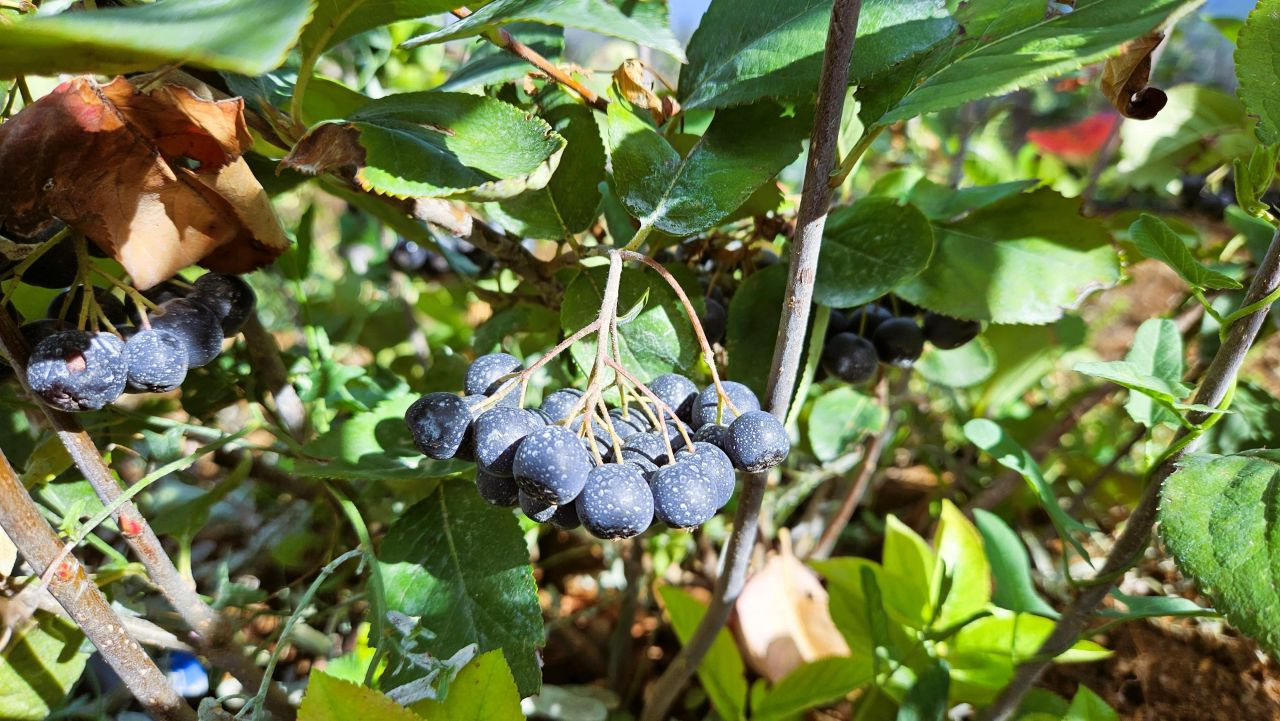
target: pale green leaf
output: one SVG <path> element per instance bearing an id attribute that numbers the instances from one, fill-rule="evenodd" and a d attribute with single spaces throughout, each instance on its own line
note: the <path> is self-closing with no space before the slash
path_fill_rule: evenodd
<path id="1" fill-rule="evenodd" d="M 997 359 L 989 341 L 982 335 L 972 341 L 958 348 L 945 350 L 927 346 L 920 359 L 916 363 L 913 369 L 929 382 L 953 388 L 967 388 L 985 382 L 995 372 Z"/>
<path id="2" fill-rule="evenodd" d="M 830 214 L 824 231 L 814 289 L 814 301 L 837 309 L 852 307 L 872 301 L 920 274 L 928 264 L 934 248 L 934 235 L 928 220 L 912 205 L 900 205 L 892 199 L 872 196 L 860 199 L 852 205 L 837 209 Z"/>
<path id="3" fill-rule="evenodd" d="M 405 511 L 383 539 L 379 554 L 389 610 L 419 618 L 419 625 L 433 635 L 425 650 L 437 657 L 447 658 L 468 644 L 477 643 L 479 652 L 502 649 L 522 695 L 535 694 L 542 680 L 536 650 L 545 642 L 542 618 L 528 553 L 518 522 L 509 510 L 493 507 L 480 498 L 472 484 L 461 481 L 445 481 L 426 499 Z"/>
<path id="4" fill-rule="evenodd" d="M 845 385 L 841 386 L 821 396 L 814 403 L 808 419 L 808 436 L 811 447 L 819 460 L 830 461 L 849 451 L 865 436 L 879 432 L 884 426 L 888 417 L 887 410 L 873 397 Z"/>
<path id="5" fill-rule="evenodd" d="M 974 521 L 983 538 L 985 554 L 990 563 L 995 585 L 992 602 L 1001 607 L 1016 612 L 1028 612 L 1055 619 L 1060 615 L 1037 593 L 1032 577 L 1029 555 L 1015 532 L 997 515 L 982 509 L 974 509 Z"/>
<path id="6" fill-rule="evenodd" d="M 0 656 L 0 717 L 9 721 L 39 721 L 48 717 L 53 709 L 61 707 L 66 696 L 83 672 L 89 656 L 79 650 L 85 638 L 72 623 L 39 611 L 35 618 L 37 622 L 25 630 L 17 629 Z"/>
<path id="7" fill-rule="evenodd" d="M 880 585 L 885 609 L 895 620 L 917 629 L 927 628 L 933 614 L 933 593 L 937 563 L 937 556 L 924 539 L 894 516 L 889 514 L 886 521 L 885 537 L 882 554 L 883 578 Z"/>
<path id="8" fill-rule="evenodd" d="M 314 16 L 303 32 L 299 44 L 304 53 L 320 53 L 355 35 L 380 26 L 403 20 L 414 19 L 447 12 L 459 6 L 452 0 L 316 0 Z"/>
<path id="9" fill-rule="evenodd" d="M 434 197 L 476 200 L 504 200 L 546 186 L 555 171 L 566 142 L 546 122 L 514 106 L 488 97 L 458 93 L 421 92 L 387 96 L 366 104 L 344 120 L 321 123 L 307 132 L 281 164 L 310 174 L 354 168 L 354 179 L 367 191 L 398 197 Z"/>
<path id="10" fill-rule="evenodd" d="M 521 697 L 501 650 L 495 650 L 480 655 L 465 666 L 449 685 L 448 692 L 443 701 L 428 699 L 417 702 L 410 707 L 413 712 L 426 721 L 519 721 L 525 718 L 521 708 Z"/>
<path id="11" fill-rule="evenodd" d="M 1063 721 L 1120 721 L 1120 716 L 1106 702 L 1081 683 Z"/>
<path id="12" fill-rule="evenodd" d="M 1159 535 L 1182 569 L 1214 600 L 1215 607 L 1231 623 L 1273 655 L 1280 652 L 1280 601 L 1274 580 L 1280 575 L 1280 523 L 1276 522 L 1280 493 L 1280 451 L 1256 451 L 1231 456 L 1193 455 L 1183 461 L 1180 468 L 1164 482 L 1159 514 Z"/>
<path id="13" fill-rule="evenodd" d="M 799 155 L 802 140 L 810 130 L 806 117 L 785 114 L 781 107 L 770 102 L 719 111 L 697 144 L 683 156 L 642 117 L 615 95 L 607 111 L 607 137 L 616 191 L 624 206 L 643 224 L 677 237 L 711 229 L 739 208 L 752 194 Z M 753 138 L 751 143 L 742 142 L 745 137 Z"/>
<path id="14" fill-rule="evenodd" d="M 752 721 L 782 721 L 813 708 L 828 705 L 843 698 L 871 680 L 873 675 L 870 655 L 822 658 L 802 664 L 782 678 L 769 690 L 752 715 Z"/>
<path id="15" fill-rule="evenodd" d="M 333 677 L 317 670 L 310 673 L 307 688 L 298 712 L 298 721 L 346 721 L 359 718 L 378 719 L 382 721 L 422 721 L 419 717 L 377 690 L 355 683 Z"/>
<path id="16" fill-rule="evenodd" d="M 1190 394 L 1190 388 L 1176 379 L 1162 378 L 1145 372 L 1139 367 L 1128 361 L 1112 361 L 1108 362 L 1079 362 L 1073 367 L 1075 371 L 1115 383 L 1150 399 L 1168 410 L 1168 416 L 1176 421 L 1179 417 L 1173 411 L 1177 409 L 1201 409 L 1191 404 L 1183 403 L 1180 399 Z"/>
<path id="17" fill-rule="evenodd" d="M 1034 656 L 1055 627 L 1055 620 L 1033 615 L 1000 611 L 995 615 L 981 618 L 963 627 L 947 642 L 944 657 L 951 666 L 952 697 L 979 704 L 991 701 L 1010 679 L 1016 666 Z M 1080 663 L 1100 660 L 1109 656 L 1111 652 L 1091 641 L 1080 641 L 1054 659 L 1060 663 Z"/>
<path id="18" fill-rule="evenodd" d="M 1129 234 L 1140 252 L 1147 257 L 1161 261 L 1170 267 L 1194 289 L 1234 289 L 1242 287 L 1239 282 L 1221 273 L 1206 268 L 1192 255 L 1179 235 L 1158 217 L 1143 213 L 1129 228 Z"/>
<path id="19" fill-rule="evenodd" d="M 311 14 L 310 0 L 201 0 L 163 0 L 155 3 L 123 8 L 111 8 L 0 22 L 0 78 L 21 74 L 54 75 L 69 73 L 109 75 L 154 69 L 161 66 L 188 64 L 252 75 L 261 74 L 280 66 Z"/>
<path id="20" fill-rule="evenodd" d="M 713 0 L 688 45 L 689 63 L 681 69 L 679 88 L 681 101 L 686 108 L 717 108 L 750 103 L 765 98 L 794 98 L 816 93 L 832 4 L 830 0 Z M 939 0 L 866 0 L 862 6 L 850 76 L 856 81 L 872 75 L 946 37 L 956 27 Z"/>
<path id="21" fill-rule="evenodd" d="M 1171 382 L 1180 382 L 1184 372 L 1182 339 L 1175 322 L 1168 319 L 1149 319 L 1139 327 L 1132 346 L 1125 359 L 1140 372 Z M 1150 427 L 1162 422 L 1176 425 L 1179 421 L 1168 409 L 1154 403 L 1152 399 L 1142 394 L 1131 394 L 1125 406 L 1127 412 L 1134 421 Z"/>
<path id="22" fill-rule="evenodd" d="M 622 273 L 619 289 L 619 308 L 623 311 L 634 308 L 643 301 L 643 306 L 630 322 L 619 326 L 618 341 L 622 365 L 643 382 L 665 373 L 685 372 L 696 362 L 697 344 L 689 318 L 673 291 L 657 273 L 640 269 L 626 269 Z M 582 270 L 566 289 L 563 303 L 560 309 L 562 330 L 571 334 L 595 320 L 601 307 L 608 269 L 604 265 Z M 596 352 L 596 337 L 592 335 L 571 347 L 572 357 L 585 372 L 592 367 Z M 605 379 L 612 379 L 612 371 L 605 369 Z"/>
<path id="23" fill-rule="evenodd" d="M 1280 86 L 1274 81 L 1280 69 L 1280 0 L 1259 0 L 1239 32 L 1237 49 L 1235 55 L 1236 73 L 1239 83 L 1238 94 L 1250 114 L 1259 118 L 1257 133 L 1264 143 L 1271 144 L 1280 142 Z"/>
<path id="24" fill-rule="evenodd" d="M 630 17 L 605 0 L 495 0 L 475 11 L 468 17 L 434 32 L 418 36 L 405 42 L 401 47 L 410 48 L 426 44 L 480 35 L 514 22 L 528 22 L 582 29 L 633 42 L 659 50 L 683 62 L 685 58 L 683 50 L 666 23 L 645 22 L 642 18 Z"/>
<path id="25" fill-rule="evenodd" d="M 992 570 L 987 558 L 983 543 L 983 538 L 975 527 L 951 501 L 944 499 L 933 545 L 937 555 L 937 566 L 934 572 L 936 589 L 941 588 L 941 580 L 944 573 L 951 577 L 948 593 L 942 603 L 935 625 L 944 628 L 964 620 L 983 610 L 991 599 L 992 581 Z M 938 594 L 935 589 L 934 595 L 936 607 Z"/>
<path id="26" fill-rule="evenodd" d="M 720 718 L 735 721 L 745 718 L 748 688 L 742 658 L 732 637 L 727 629 L 721 628 L 701 662 L 697 667 L 698 676 Z M 674 586 L 664 585 L 657 590 L 681 644 L 686 644 L 692 636 L 706 611 L 706 606 L 683 590 Z"/>
<path id="27" fill-rule="evenodd" d="M 1080 214 L 1080 199 L 1065 198 L 1051 190 L 1044 189 L 1009 197 L 974 211 L 956 222 L 934 224 L 936 247 L 927 269 L 894 291 L 912 303 L 957 318 L 1008 323 L 1040 324 L 1055 321 L 1068 309 L 1076 307 L 1088 294 L 1114 285 L 1119 278 L 1119 262 L 1104 224 Z"/>
<path id="28" fill-rule="evenodd" d="M 570 238 L 590 227 L 596 221 L 601 200 L 599 185 L 604 179 L 606 158 L 595 116 L 589 108 L 578 104 L 563 104 L 545 113 L 543 118 L 568 142 L 555 173 L 545 188 L 529 192 L 490 208 L 491 213 L 504 227 L 522 237 L 558 240 Z"/>
<path id="29" fill-rule="evenodd" d="M 1081 544 L 1072 536 L 1072 532 L 1090 532 L 1090 528 L 1067 514 L 1058 504 L 1056 496 L 1034 460 L 1024 448 L 1006 434 L 1001 426 L 985 418 L 979 418 L 968 421 L 964 427 L 965 436 L 977 446 L 991 455 L 998 463 L 1022 475 L 1038 498 L 1041 505 L 1050 517 L 1061 536 L 1086 560 L 1090 557 Z"/>

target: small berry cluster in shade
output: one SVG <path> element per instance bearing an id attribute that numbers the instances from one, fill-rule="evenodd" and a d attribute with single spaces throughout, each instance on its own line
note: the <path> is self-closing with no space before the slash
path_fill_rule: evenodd
<path id="1" fill-rule="evenodd" d="M 167 392 L 181 386 L 189 369 L 207 365 L 221 353 L 224 339 L 236 336 L 254 309 L 257 298 L 247 283 L 237 276 L 211 272 L 198 278 L 191 286 L 169 281 L 143 294 L 159 306 L 145 317 L 127 312 L 124 304 L 106 289 L 78 287 L 66 290 L 51 302 L 47 318 L 25 323 L 20 329 L 31 349 L 27 369 L 27 384 L 43 402 L 61 411 L 76 412 L 98 410 L 116 401 L 124 393 Z M 116 332 L 78 327 L 74 320 L 83 316 L 80 309 L 91 292 L 102 314 Z"/>
<path id="2" fill-rule="evenodd" d="M 475 461 L 477 490 L 489 504 L 519 508 L 531 519 L 571 530 L 580 526 L 602 540 L 638 536 L 656 521 L 674 528 L 692 528 L 707 521 L 729 502 L 735 489 L 736 471 L 762 472 L 784 461 L 791 445 L 782 423 L 761 409 L 758 399 L 746 385 L 727 381 L 720 384 L 727 398 L 723 402 L 714 384 L 701 389 L 683 375 L 667 374 L 654 379 L 647 388 L 660 403 L 648 397 L 608 409 L 608 418 L 590 408 L 582 391 L 569 388 L 548 393 L 539 408 L 520 408 L 521 360 L 502 352 L 479 357 L 468 367 L 463 395 L 441 392 L 426 394 L 409 408 L 404 418 L 420 451 L 429 458 Z"/>
<path id="3" fill-rule="evenodd" d="M 850 310 L 832 310 L 821 357 L 821 368 L 825 374 L 852 384 L 860 384 L 873 379 L 880 363 L 909 369 L 921 355 L 926 341 L 938 349 L 947 350 L 958 348 L 973 340 L 982 330 L 981 322 L 961 320 L 931 312 L 925 312 L 903 301 L 894 298 L 889 305 L 869 304 Z"/>

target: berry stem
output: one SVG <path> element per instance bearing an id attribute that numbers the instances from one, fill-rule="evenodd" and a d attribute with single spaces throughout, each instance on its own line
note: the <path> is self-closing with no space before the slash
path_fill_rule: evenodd
<path id="1" fill-rule="evenodd" d="M 834 0 L 827 38 L 795 236 L 792 243 L 788 284 L 775 345 L 766 409 L 781 421 L 786 419 L 806 334 L 821 241 L 832 194 L 832 172 L 836 167 L 837 146 L 856 34 L 862 5 L 861 0 Z M 656 683 L 639 721 L 662 721 L 721 631 L 745 582 L 755 540 L 767 476 L 753 473 L 744 480 L 731 533 L 720 558 L 724 572 L 718 577 L 710 605 L 694 633 Z M 695 324 L 700 341 L 706 342 L 700 328 Z M 704 345 L 708 361 L 712 361 L 708 346 Z"/>
<path id="2" fill-rule="evenodd" d="M 512 377 L 521 384 L 527 383 L 532 374 L 558 356 L 575 343 L 599 328 L 600 320 L 596 319 L 559 343 L 527 368 Z M 495 394 L 485 401 L 477 405 L 477 410 L 482 411 L 491 408 L 515 387 L 518 383 L 506 383 Z"/>
<path id="3" fill-rule="evenodd" d="M 687 431 L 687 426 L 679 418 L 673 409 L 655 395 L 649 388 L 639 381 L 620 364 L 609 360 L 609 365 L 616 373 L 629 381 L 636 389 L 642 393 L 662 411 L 670 416 L 678 431 L 688 446 L 692 449 L 693 442 Z M 661 428 L 664 438 L 667 438 L 665 422 Z M 667 439 L 668 450 L 671 451 L 669 439 Z M 658 418 L 661 419 L 661 412 Z"/>

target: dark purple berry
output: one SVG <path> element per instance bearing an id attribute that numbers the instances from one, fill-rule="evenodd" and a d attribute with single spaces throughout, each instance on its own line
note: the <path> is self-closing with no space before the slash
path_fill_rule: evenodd
<path id="1" fill-rule="evenodd" d="M 912 318 L 898 317 L 886 321 L 879 326 L 872 337 L 879 360 L 884 363 L 904 368 L 911 367 L 923 352 L 924 336 L 920 327 Z"/>
<path id="2" fill-rule="evenodd" d="M 239 276 L 221 273 L 208 273 L 196 279 L 190 299 L 207 306 L 217 316 L 224 336 L 230 338 L 239 332 L 256 307 L 256 296 L 250 285 Z"/>
<path id="3" fill-rule="evenodd" d="M 497 407 L 486 411 L 475 420 L 473 426 L 475 459 L 478 465 L 491 474 L 502 476 L 512 476 L 514 459 L 520 442 L 532 432 L 545 427 L 539 418 L 525 410 L 517 408 Z"/>
<path id="4" fill-rule="evenodd" d="M 702 390 L 694 402 L 691 424 L 695 429 L 704 425 L 716 423 L 719 400 L 715 385 L 711 384 Z M 723 381 L 721 384 L 726 394 L 738 411 L 744 413 L 748 411 L 761 409 L 760 402 L 752 390 L 743 384 L 732 381 Z M 728 403 L 724 403 L 720 419 L 720 424 L 729 425 L 737 415 Z"/>
<path id="5" fill-rule="evenodd" d="M 979 321 L 962 320 L 940 314 L 930 312 L 925 314 L 923 324 L 923 334 L 925 339 L 935 347 L 944 350 L 959 348 L 973 340 L 981 331 L 982 327 Z"/>
<path id="6" fill-rule="evenodd" d="M 75 290 L 69 289 L 60 292 L 50 303 L 46 312 L 49 318 L 61 319 L 73 324 L 77 323 L 86 300 L 86 296 L 84 286 L 76 286 Z M 128 321 L 128 315 L 122 301 L 105 288 L 93 287 L 92 294 L 100 310 L 110 323 L 116 326 L 122 325 Z"/>
<path id="7" fill-rule="evenodd" d="M 714 344 L 720 342 L 724 338 L 727 326 L 727 312 L 723 304 L 712 298 L 707 298 L 705 302 L 705 309 L 699 319 L 708 342 Z"/>
<path id="8" fill-rule="evenodd" d="M 407 425 L 419 450 L 428 457 L 438 460 L 446 460 L 454 457 L 466 438 L 467 431 L 472 422 L 471 410 L 467 402 L 457 395 L 441 392 L 426 394 L 413 403 L 407 410 L 404 417 Z"/>
<path id="9" fill-rule="evenodd" d="M 875 346 L 867 339 L 853 333 L 840 333 L 826 340 L 821 357 L 822 367 L 830 375 L 851 384 L 860 384 L 869 380 L 875 375 L 879 360 Z"/>
<path id="10" fill-rule="evenodd" d="M 779 464 L 786 458 L 790 450 L 790 440 L 783 424 L 772 415 L 763 411 L 750 411 L 741 415 L 729 426 L 726 453 L 736 468 L 752 473 L 761 472 Z"/>
<path id="11" fill-rule="evenodd" d="M 592 467 L 590 455 L 583 447 L 574 433 L 561 426 L 547 426 L 532 431 L 521 440 L 515 454 L 512 468 L 518 486 L 525 494 L 553 505 L 562 505 L 572 502 L 581 490 Z"/>
<path id="12" fill-rule="evenodd" d="M 125 352 L 127 368 L 127 386 L 130 391 L 161 393 L 171 391 L 181 386 L 187 374 L 188 364 L 185 345 L 177 338 L 165 331 L 152 329 L 126 332 Z"/>
<path id="13" fill-rule="evenodd" d="M 558 506 L 549 521 L 556 527 L 563 530 L 572 530 L 578 528 L 582 525 L 577 512 L 576 503 L 569 503 Z"/>
<path id="14" fill-rule="evenodd" d="M 654 495 L 642 472 L 635 467 L 625 464 L 607 464 L 591 470 L 585 485 L 575 503 L 578 518 L 592 536 L 604 539 L 628 538 L 638 535 L 648 528 L 654 518 Z"/>
<path id="15" fill-rule="evenodd" d="M 499 380 L 506 376 L 523 370 L 523 366 L 520 360 L 506 353 L 493 353 L 479 357 L 471 363 L 466 372 L 464 385 L 466 394 L 491 394 Z"/>
<path id="16" fill-rule="evenodd" d="M 160 310 L 150 316 L 150 324 L 153 329 L 166 331 L 182 342 L 187 353 L 188 367 L 194 368 L 206 365 L 214 359 L 221 351 L 224 336 L 216 315 L 206 307 L 189 299 L 174 299 L 160 304 Z"/>
<path id="17" fill-rule="evenodd" d="M 703 477 L 709 480 L 716 492 L 715 501 L 717 510 L 727 504 L 732 497 L 736 483 L 736 475 L 733 463 L 722 449 L 709 443 L 695 441 L 693 448 L 684 448 L 676 453 L 676 460 L 693 465 Z"/>
<path id="18" fill-rule="evenodd" d="M 551 418 L 552 422 L 558 422 L 564 420 L 577 405 L 581 398 L 581 392 L 574 389 L 561 389 L 553 392 L 544 397 L 541 409 Z"/>
<path id="19" fill-rule="evenodd" d="M 846 317 L 846 328 L 840 332 L 851 332 L 869 338 L 882 323 L 893 318 L 893 314 L 879 305 L 869 304 L 848 313 Z"/>
<path id="20" fill-rule="evenodd" d="M 517 502 L 523 513 L 530 519 L 539 523 L 546 523 L 550 521 L 557 511 L 557 507 L 531 496 L 520 490 L 517 495 Z"/>
<path id="21" fill-rule="evenodd" d="M 685 422 L 689 422 L 695 401 L 698 395 L 698 390 L 695 384 L 685 376 L 672 373 L 659 376 L 648 384 L 649 389 Z"/>
<path id="22" fill-rule="evenodd" d="M 31 351 L 27 373 L 28 384 L 37 395 L 49 405 L 60 410 L 72 412 L 98 410 L 115 401 L 124 391 L 128 375 L 125 357 L 125 344 L 116 335 L 75 330 L 58 331 L 42 340 Z"/>
<path id="23" fill-rule="evenodd" d="M 475 481 L 478 493 L 487 502 L 498 507 L 515 507 L 518 503 L 518 489 L 513 478 L 497 476 L 487 473 L 481 469 L 477 468 Z"/>
<path id="24" fill-rule="evenodd" d="M 705 475 L 700 465 L 684 460 L 679 460 L 654 472 L 650 480 L 656 518 L 673 528 L 687 528 L 700 525 L 713 517 L 719 507 L 717 503 L 722 491 Z"/>

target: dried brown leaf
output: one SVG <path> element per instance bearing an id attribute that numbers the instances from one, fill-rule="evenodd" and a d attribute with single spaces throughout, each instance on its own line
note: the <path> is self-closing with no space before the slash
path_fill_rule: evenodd
<path id="1" fill-rule="evenodd" d="M 1152 66 L 1152 54 L 1164 39 L 1163 32 L 1153 32 L 1130 41 L 1122 46 L 1120 54 L 1105 63 L 1100 79 L 1101 90 L 1114 107 L 1125 117 L 1142 120 L 1153 119 L 1167 102 L 1167 96 L 1162 90 L 1148 85 Z"/>
<path id="2" fill-rule="evenodd" d="M 184 87 L 167 84 L 145 94 L 122 77 L 102 86 L 89 77 L 74 77 L 0 126 L 0 176 L 12 181 L 0 185 L 0 222 L 16 227 L 37 223 L 52 216 L 59 218 L 119 260 L 139 288 L 149 288 L 195 262 L 224 272 L 246 272 L 269 263 L 289 246 L 287 238 L 262 189 L 241 158 L 253 142 L 245 125 L 242 99 L 209 100 Z"/>
<path id="3" fill-rule="evenodd" d="M 612 75 L 619 91 L 625 99 L 635 107 L 649 111 L 655 122 L 660 125 L 679 111 L 680 107 L 673 97 L 659 97 L 651 88 L 646 79 L 646 68 L 640 60 L 628 59 L 623 62 Z"/>

